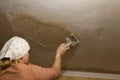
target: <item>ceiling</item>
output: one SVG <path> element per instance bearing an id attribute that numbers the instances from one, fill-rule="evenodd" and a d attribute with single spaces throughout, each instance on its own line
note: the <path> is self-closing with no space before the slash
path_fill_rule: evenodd
<path id="1" fill-rule="evenodd" d="M 80 44 L 71 48 L 71 50 L 63 57 L 62 68 L 64 70 L 90 71 L 95 72 L 116 73 L 120 73 L 120 63 L 119 65 L 120 57 L 120 36 L 119 38 L 120 30 L 120 4 L 119 6 L 120 1 L 118 0 L 58 0 L 19 0 L 2 0 L 0 3 L 0 48 L 2 48 L 3 44 L 11 37 L 15 35 L 20 36 L 26 39 L 30 44 L 31 45 L 30 60 L 32 63 L 43 66 L 51 66 L 54 60 L 55 52 L 57 47 L 60 43 L 64 42 L 66 37 L 71 33 L 75 33 L 80 39 Z"/>

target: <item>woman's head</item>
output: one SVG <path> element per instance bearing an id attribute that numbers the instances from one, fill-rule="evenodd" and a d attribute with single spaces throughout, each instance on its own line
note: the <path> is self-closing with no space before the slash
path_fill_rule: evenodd
<path id="1" fill-rule="evenodd" d="M 29 52 L 30 48 L 29 44 L 28 43 L 25 39 L 15 36 L 16 37 L 14 37 L 7 41 L 0 52 L 0 59 L 6 58 L 4 57 L 10 58 L 11 61 L 15 59 L 20 59 L 21 58 Z"/>
<path id="2" fill-rule="evenodd" d="M 17 62 L 24 63 L 28 63 L 29 59 L 29 53 L 28 53 L 30 49 L 29 43 L 24 39 L 16 36 L 7 41 L 0 52 L 0 68 L 1 66 L 3 71 L 5 69 L 11 65 L 11 63 L 19 63 Z"/>

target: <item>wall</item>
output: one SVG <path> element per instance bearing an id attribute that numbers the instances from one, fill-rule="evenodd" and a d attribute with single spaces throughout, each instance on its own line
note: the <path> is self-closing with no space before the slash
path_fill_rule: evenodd
<path id="1" fill-rule="evenodd" d="M 61 77 L 54 80 L 111 80 L 113 79 L 109 79 L 97 78 L 89 78 L 81 77 L 77 77 L 65 76 L 61 76 Z"/>
<path id="2" fill-rule="evenodd" d="M 52 0 L 20 0 L 22 1 L 14 0 L 10 1 L 6 0 L 2 0 L 0 3 L 0 35 L 1 41 L 0 39 L 0 47 L 2 47 L 1 45 L 3 45 L 5 41 L 9 39 L 11 36 L 16 35 L 23 37 L 27 40 L 28 40 L 31 45 L 31 62 L 39 65 L 46 66 L 51 66 L 53 62 L 55 54 L 56 47 L 62 42 L 64 42 L 66 36 L 73 32 L 74 33 L 80 38 L 80 45 L 73 48 L 63 57 L 63 63 L 62 65 L 64 70 L 73 70 L 88 71 L 97 72 L 116 73 L 120 73 L 120 63 L 119 65 L 120 57 L 120 41 L 119 33 L 120 35 L 120 27 L 119 29 L 120 23 L 120 9 L 119 0 L 65 0 L 58 0 L 60 1 Z"/>

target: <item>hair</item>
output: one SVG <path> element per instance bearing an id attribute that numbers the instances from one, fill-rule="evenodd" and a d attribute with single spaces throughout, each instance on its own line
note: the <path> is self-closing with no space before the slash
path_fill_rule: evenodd
<path id="1" fill-rule="evenodd" d="M 11 63 L 15 63 L 15 64 L 19 62 L 18 59 L 12 60 L 11 62 L 10 58 L 4 57 L 6 58 L 1 59 L 0 62 L 0 73 L 5 70 L 9 68 L 11 65 Z"/>

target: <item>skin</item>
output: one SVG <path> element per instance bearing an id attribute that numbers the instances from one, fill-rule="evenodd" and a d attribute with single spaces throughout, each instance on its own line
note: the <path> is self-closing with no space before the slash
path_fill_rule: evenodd
<path id="1" fill-rule="evenodd" d="M 66 51 L 70 49 L 70 47 L 68 47 L 72 44 L 70 43 L 67 44 L 63 43 L 59 46 L 58 47 L 56 53 L 55 59 L 54 63 L 52 67 L 58 68 L 61 69 L 61 58 L 66 52 Z M 20 59 L 19 58 L 19 63 L 28 64 L 29 62 L 29 53 L 28 53 L 25 55 Z"/>
<path id="2" fill-rule="evenodd" d="M 23 56 L 23 57 L 19 59 L 19 63 L 28 64 L 29 62 L 29 53 L 27 53 L 27 54 Z"/>
<path id="3" fill-rule="evenodd" d="M 61 60 L 62 62 L 61 58 L 66 52 L 66 51 L 70 49 L 70 47 L 68 47 L 72 44 L 71 43 L 67 44 L 64 43 L 60 45 L 57 49 L 55 60 L 53 66 L 53 67 L 57 67 L 57 68 L 61 69 Z"/>

